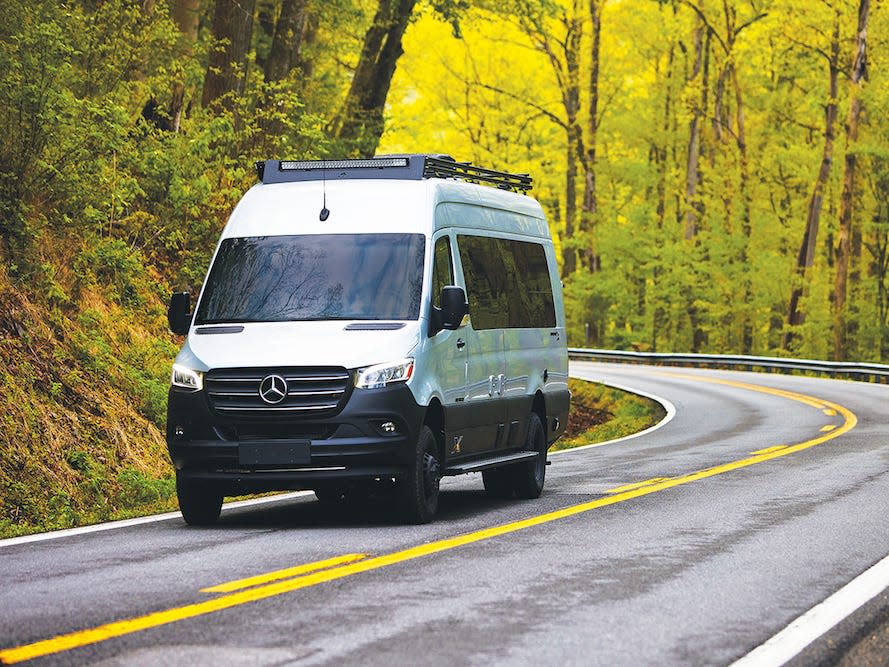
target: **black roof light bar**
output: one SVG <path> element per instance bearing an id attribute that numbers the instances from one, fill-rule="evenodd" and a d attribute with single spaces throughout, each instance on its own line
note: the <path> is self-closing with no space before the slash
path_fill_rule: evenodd
<path id="1" fill-rule="evenodd" d="M 425 178 L 437 178 L 454 179 L 493 186 L 501 189 L 522 193 L 532 189 L 532 178 L 527 174 L 514 174 L 475 166 L 468 162 L 458 162 L 448 155 L 411 154 L 407 155 L 391 155 L 362 159 L 322 160 L 270 160 L 255 162 L 258 178 L 264 184 L 323 180 L 380 179 L 421 180 Z"/>

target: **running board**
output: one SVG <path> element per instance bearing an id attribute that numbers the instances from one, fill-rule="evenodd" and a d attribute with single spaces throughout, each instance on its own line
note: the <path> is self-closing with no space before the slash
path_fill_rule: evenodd
<path id="1" fill-rule="evenodd" d="M 451 476 L 480 471 L 505 465 L 523 462 L 533 460 L 539 456 L 538 452 L 529 451 L 520 452 L 492 457 L 463 463 L 459 463 L 446 467 L 443 473 L 444 476 Z"/>

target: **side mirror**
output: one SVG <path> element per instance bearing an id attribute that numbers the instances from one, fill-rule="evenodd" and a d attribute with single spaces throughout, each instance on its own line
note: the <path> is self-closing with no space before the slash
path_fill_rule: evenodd
<path id="1" fill-rule="evenodd" d="M 192 314 L 190 311 L 190 295 L 186 292 L 172 293 L 168 310 L 168 325 L 171 332 L 178 335 L 184 335 L 188 333 L 192 318 Z"/>
<path id="2" fill-rule="evenodd" d="M 442 288 L 441 299 L 441 325 L 443 329 L 452 330 L 458 329 L 465 315 L 469 312 L 465 292 L 462 287 L 454 286 L 447 286 Z"/>

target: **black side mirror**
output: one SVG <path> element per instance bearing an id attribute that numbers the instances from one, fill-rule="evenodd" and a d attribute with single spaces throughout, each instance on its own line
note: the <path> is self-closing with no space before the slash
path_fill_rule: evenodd
<path id="1" fill-rule="evenodd" d="M 178 292 L 171 295 L 168 311 L 168 323 L 170 331 L 178 335 L 183 335 L 187 334 L 192 318 L 192 314 L 190 311 L 190 294 L 186 292 Z"/>
<path id="2" fill-rule="evenodd" d="M 462 287 L 454 286 L 447 286 L 442 288 L 441 299 L 441 325 L 443 329 L 452 330 L 458 329 L 465 315 L 469 313 L 465 292 Z"/>

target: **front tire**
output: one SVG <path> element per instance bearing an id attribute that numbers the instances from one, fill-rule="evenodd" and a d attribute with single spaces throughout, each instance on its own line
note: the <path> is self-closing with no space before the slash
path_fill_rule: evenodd
<path id="1" fill-rule="evenodd" d="M 395 486 L 397 510 L 405 523 L 422 524 L 429 523 L 437 512 L 441 471 L 441 463 L 436 439 L 431 429 L 424 424 L 419 434 L 413 462 L 406 472 L 396 478 Z"/>
<path id="2" fill-rule="evenodd" d="M 215 524 L 220 515 L 223 498 L 222 494 L 199 484 L 187 480 L 177 471 L 176 482 L 176 487 L 179 506 L 183 517 L 187 524 L 191 526 L 207 526 Z"/>

